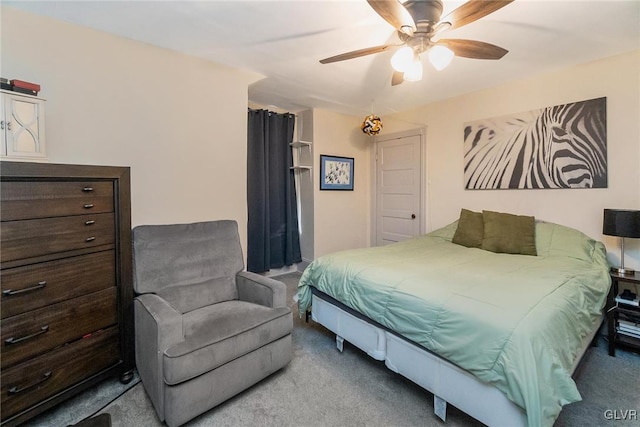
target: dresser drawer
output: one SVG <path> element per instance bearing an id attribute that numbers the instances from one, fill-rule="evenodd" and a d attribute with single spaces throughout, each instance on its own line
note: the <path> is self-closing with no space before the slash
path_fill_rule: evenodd
<path id="1" fill-rule="evenodd" d="M 114 214 L 110 213 L 88 215 L 3 222 L 0 223 L 0 237 L 2 248 L 0 255 L 0 261 L 4 262 L 40 256 L 54 253 L 87 248 L 115 243 Z"/>
<path id="2" fill-rule="evenodd" d="M 111 366 L 119 361 L 118 328 L 111 328 L 100 333 L 59 348 L 42 356 L 30 360 L 8 369 L 3 369 L 0 380 L 2 395 L 1 399 L 2 415 L 3 420 L 12 416 L 27 408 L 44 400 L 71 385 L 90 377 Z"/>
<path id="3" fill-rule="evenodd" d="M 62 216 L 79 215 L 89 212 L 102 213 L 114 211 L 113 184 L 109 182 L 53 182 L 7 181 L 2 183 L 0 190 L 0 218 L 4 221 Z"/>
<path id="4" fill-rule="evenodd" d="M 2 369 L 48 351 L 60 345 L 73 341 L 98 330 L 107 328 L 117 323 L 117 315 L 116 298 L 117 290 L 115 287 L 69 300 L 40 309 L 3 319 L 2 324 L 1 336 L 2 340 L 1 365 Z"/>
<path id="5" fill-rule="evenodd" d="M 115 250 L 101 252 L 31 265 L 3 270 L 1 284 L 2 293 L 0 311 L 2 319 L 9 317 L 111 287 L 116 286 L 115 269 Z"/>

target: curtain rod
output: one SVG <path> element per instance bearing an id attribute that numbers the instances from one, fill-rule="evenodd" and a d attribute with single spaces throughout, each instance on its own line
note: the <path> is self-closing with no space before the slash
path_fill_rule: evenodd
<path id="1" fill-rule="evenodd" d="M 272 111 L 265 109 L 260 108 L 256 109 L 248 108 L 248 112 L 254 112 L 263 111 L 267 111 L 269 115 L 274 114 L 278 114 L 287 115 L 291 116 L 298 117 L 296 114 L 288 112 L 282 113 L 280 113 Z"/>

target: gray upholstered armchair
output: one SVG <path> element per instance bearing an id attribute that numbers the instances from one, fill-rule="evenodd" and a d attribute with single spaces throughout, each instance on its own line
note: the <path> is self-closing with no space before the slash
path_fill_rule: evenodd
<path id="1" fill-rule="evenodd" d="M 240 392 L 288 364 L 292 356 L 292 315 L 285 301 L 286 288 L 283 283 L 256 274 L 243 271 L 243 256 L 235 221 L 213 221 L 190 224 L 139 226 L 133 229 L 134 287 L 138 295 L 134 300 L 136 362 L 140 377 L 159 417 L 172 427 L 182 424 Z"/>

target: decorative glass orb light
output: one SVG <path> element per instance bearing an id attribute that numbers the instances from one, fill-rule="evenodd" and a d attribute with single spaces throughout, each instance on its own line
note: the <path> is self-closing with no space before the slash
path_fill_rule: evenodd
<path id="1" fill-rule="evenodd" d="M 422 80 L 423 72 L 423 67 L 419 55 L 414 60 L 404 73 L 404 81 L 418 81 Z"/>
<path id="2" fill-rule="evenodd" d="M 396 71 L 403 72 L 410 66 L 412 62 L 414 57 L 414 53 L 412 48 L 408 46 L 404 46 L 395 52 L 391 59 L 391 65 Z"/>
<path id="3" fill-rule="evenodd" d="M 382 129 L 382 123 L 380 117 L 373 114 L 370 114 L 364 118 L 362 125 L 361 123 L 361 128 L 363 132 L 371 136 L 377 135 Z"/>
<path id="4" fill-rule="evenodd" d="M 429 50 L 427 54 L 430 62 L 438 71 L 442 70 L 448 66 L 451 62 L 454 56 L 454 52 L 445 46 L 441 45 L 433 45 Z"/>

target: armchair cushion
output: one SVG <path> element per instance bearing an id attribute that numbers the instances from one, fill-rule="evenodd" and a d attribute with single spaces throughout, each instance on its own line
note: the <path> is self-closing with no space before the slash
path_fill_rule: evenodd
<path id="1" fill-rule="evenodd" d="M 144 225 L 135 227 L 132 232 L 133 238 L 134 272 L 134 288 L 137 293 L 156 293 L 164 287 L 202 283 L 203 278 L 213 278 L 228 277 L 233 279 L 235 288 L 235 275 L 243 269 L 243 259 L 236 221 L 222 220 L 187 224 L 157 225 Z"/>
<path id="2" fill-rule="evenodd" d="M 173 385 L 183 382 L 216 368 L 291 333 L 293 325 L 291 313 L 287 307 L 271 308 L 242 301 L 228 301 L 191 311 L 183 316 L 184 341 L 170 347 L 164 353 L 163 363 L 164 380 L 166 384 Z"/>
<path id="3" fill-rule="evenodd" d="M 197 283 L 173 285 L 163 288 L 156 293 L 161 298 L 181 313 L 187 313 L 196 309 L 211 305 L 223 301 L 236 300 L 238 296 L 237 288 L 231 277 L 222 277 L 214 279 L 207 279 Z"/>

